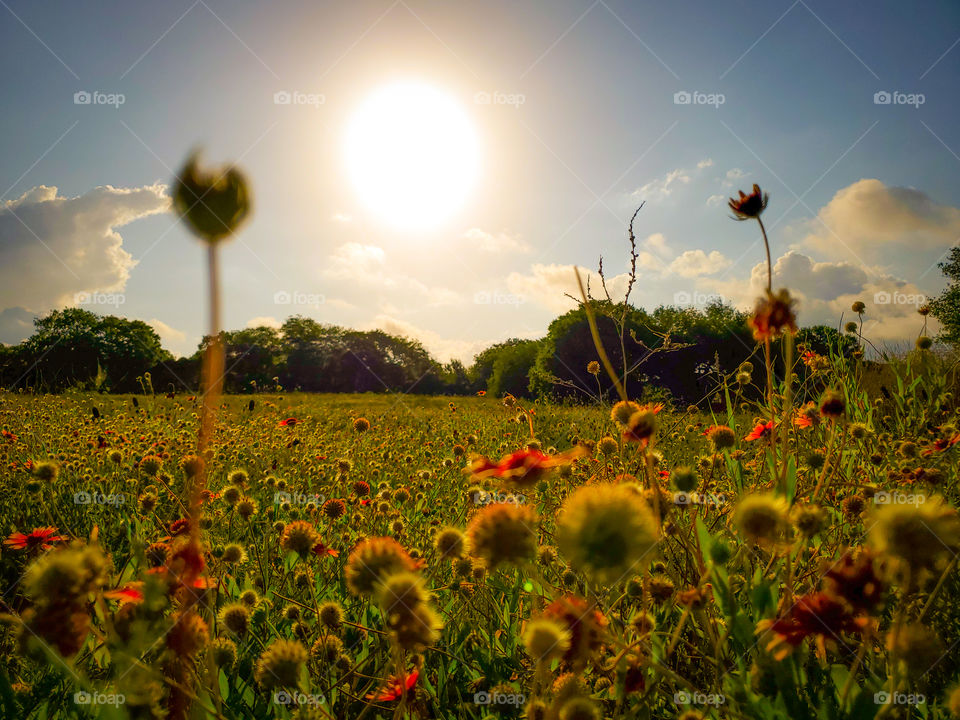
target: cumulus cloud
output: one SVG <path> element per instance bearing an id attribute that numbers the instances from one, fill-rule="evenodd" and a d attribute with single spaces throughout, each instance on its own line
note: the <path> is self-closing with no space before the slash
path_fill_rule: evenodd
<path id="1" fill-rule="evenodd" d="M 342 245 L 335 250 L 324 273 L 328 277 L 347 281 L 368 287 L 376 287 L 378 291 L 401 291 L 413 294 L 430 305 L 451 305 L 462 301 L 460 294 L 448 288 L 437 286 L 428 286 L 415 278 L 394 270 L 388 265 L 385 251 L 378 246 L 349 242 Z"/>
<path id="2" fill-rule="evenodd" d="M 36 186 L 17 199 L 0 204 L 0 307 L 19 306 L 39 311 L 74 303 L 74 295 L 83 292 L 101 292 L 122 290 L 135 263 L 132 257 L 123 247 L 123 240 L 117 229 L 143 217 L 166 211 L 170 207 L 165 186 L 159 184 L 135 188 L 98 187 L 78 197 L 60 196 L 56 187 Z"/>
<path id="3" fill-rule="evenodd" d="M 727 199 L 724 195 L 720 194 L 713 194 L 708 197 L 705 204 L 709 207 L 721 207 L 726 204 Z"/>
<path id="4" fill-rule="evenodd" d="M 503 232 L 493 234 L 476 227 L 468 230 L 464 233 L 463 238 L 482 251 L 496 253 L 515 252 L 526 253 L 531 251 L 531 247 L 516 236 Z"/>
<path id="5" fill-rule="evenodd" d="M 699 161 L 697 165 L 697 169 L 703 169 L 714 166 L 714 161 L 710 158 L 706 158 L 706 159 Z"/>
<path id="6" fill-rule="evenodd" d="M 916 189 L 888 186 L 876 179 L 862 179 L 837 192 L 808 225 L 808 232 L 798 247 L 821 253 L 827 257 L 897 269 L 898 274 L 925 273 L 947 249 L 960 241 L 960 209 L 935 203 L 928 195 Z"/>
<path id="7" fill-rule="evenodd" d="M 714 274 L 723 270 L 731 265 L 731 261 L 718 251 L 714 250 L 707 254 L 702 249 L 686 251 L 671 261 L 668 267 L 669 272 L 684 278 L 689 278 Z"/>
<path id="8" fill-rule="evenodd" d="M 922 324 L 916 310 L 927 298 L 915 284 L 893 276 L 868 273 L 861 265 L 840 261 L 818 261 L 793 249 L 776 260 L 773 267 L 773 288 L 787 287 L 798 303 L 800 325 L 823 324 L 838 328 L 842 316 L 850 320 L 852 302 L 863 301 L 867 306 L 864 331 L 874 342 L 893 342 L 916 336 Z M 766 288 L 766 264 L 762 262 L 753 266 L 747 283 L 740 279 L 717 280 L 705 278 L 700 285 L 724 297 L 725 302 L 748 309 Z"/>
<path id="9" fill-rule="evenodd" d="M 434 358 L 444 363 L 457 358 L 468 365 L 472 362 L 475 355 L 495 341 L 463 340 L 445 338 L 436 332 L 420 328 L 413 324 L 385 314 L 375 316 L 372 326 L 390 334 L 420 341 L 421 343 Z"/>
<path id="10" fill-rule="evenodd" d="M 280 328 L 282 324 L 279 320 L 271 316 L 256 316 L 247 321 L 246 328 L 253 328 L 266 327 L 276 329 Z"/>
<path id="11" fill-rule="evenodd" d="M 665 176 L 649 181 L 634 192 L 635 196 L 643 200 L 647 200 L 653 202 L 659 202 L 667 199 L 679 187 L 690 183 L 690 177 L 686 170 L 678 168 L 667 173 Z"/>
<path id="12" fill-rule="evenodd" d="M 183 332 L 174 328 L 161 320 L 155 318 L 145 321 L 154 329 L 164 345 L 171 344 L 179 344 L 186 340 L 186 334 Z"/>
<path id="13" fill-rule="evenodd" d="M 525 302 L 533 302 L 556 312 L 566 312 L 575 306 L 574 302 L 567 294 L 579 299 L 580 294 L 572 265 L 550 264 L 534 264 L 529 274 L 514 272 L 507 277 L 506 283 L 509 293 Z M 607 277 L 606 286 L 612 298 L 616 301 L 621 299 L 626 289 L 628 278 L 627 273 Z M 589 281 L 591 293 L 594 297 L 604 297 L 599 276 L 581 268 L 581 276 L 585 284 Z"/>

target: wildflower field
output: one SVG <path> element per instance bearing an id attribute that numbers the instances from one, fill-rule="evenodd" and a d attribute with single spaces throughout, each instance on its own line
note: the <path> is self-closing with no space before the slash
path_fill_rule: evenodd
<path id="1" fill-rule="evenodd" d="M 956 477 L 954 402 L 949 392 L 935 392 L 933 361 L 902 363 L 895 393 L 873 401 L 857 389 L 857 360 L 807 356 L 818 367 L 806 391 L 823 399 L 794 409 L 789 424 L 740 399 L 742 388 L 762 379 L 762 370 L 744 365 L 704 407 L 676 408 L 629 403 L 567 407 L 490 397 L 260 395 L 221 397 L 208 450 L 195 455 L 202 400 L 188 396 L 7 395 L 2 398 L 3 654 L 0 694 L 4 717 L 287 717 L 770 718 L 947 716 L 958 631 Z M 191 536 L 190 487 L 202 476 L 196 539 Z"/>

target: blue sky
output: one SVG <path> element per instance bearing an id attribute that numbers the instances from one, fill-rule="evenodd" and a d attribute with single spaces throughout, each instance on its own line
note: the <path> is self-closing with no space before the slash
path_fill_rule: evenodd
<path id="1" fill-rule="evenodd" d="M 384 329 L 417 337 L 438 356 L 469 359 L 480 347 L 508 337 L 540 337 L 553 316 L 572 306 L 572 264 L 593 269 L 601 252 L 614 289 L 622 286 L 626 260 L 626 222 L 641 199 L 647 200 L 635 227 L 642 258 L 634 301 L 645 306 L 720 298 L 748 307 L 762 283 L 756 226 L 729 221 L 724 198 L 757 182 L 772 195 L 767 215 L 777 270 L 774 284 L 790 286 L 800 298 L 801 322 L 836 322 L 855 298 L 868 302 L 866 331 L 879 341 L 898 342 L 919 332 L 916 303 L 944 286 L 935 262 L 960 238 L 960 153 L 956 84 L 960 63 L 960 6 L 950 3 L 852 5 L 822 2 L 635 3 L 631 2 L 288 2 L 44 3 L 4 0 L 0 4 L 0 49 L 6 110 L 0 121 L 0 340 L 13 343 L 26 333 L 32 315 L 74 303 L 151 321 L 174 353 L 192 352 L 204 329 L 202 250 L 167 209 L 163 190 L 190 150 L 200 145 L 211 162 L 237 160 L 252 180 L 256 202 L 254 218 L 223 252 L 227 327 L 282 320 L 297 311 L 327 323 Z M 398 230 L 372 216 L 346 177 L 341 147 L 353 111 L 370 93 L 397 80 L 417 80 L 454 97 L 468 115 L 481 147 L 481 169 L 466 204 L 429 231 Z M 74 104 L 75 92 L 123 94 L 123 105 Z M 317 105 L 277 105 L 273 95 L 284 90 L 323 96 Z M 685 91 L 715 104 L 677 104 L 674 96 Z M 890 92 L 893 103 L 875 103 L 877 92 Z M 511 96 L 513 104 L 477 100 Z"/>

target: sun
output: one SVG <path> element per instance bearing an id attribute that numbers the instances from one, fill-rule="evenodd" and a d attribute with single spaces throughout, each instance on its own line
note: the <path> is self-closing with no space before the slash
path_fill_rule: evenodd
<path id="1" fill-rule="evenodd" d="M 479 169 L 479 146 L 477 136 L 469 115 L 455 97 L 435 87 L 420 82 L 402 82 L 378 88 L 362 102 L 349 120 L 344 145 L 345 162 L 349 178 L 360 200 L 378 219 L 395 228 L 409 230 L 425 229 L 440 225 L 462 207 L 475 183 Z"/>

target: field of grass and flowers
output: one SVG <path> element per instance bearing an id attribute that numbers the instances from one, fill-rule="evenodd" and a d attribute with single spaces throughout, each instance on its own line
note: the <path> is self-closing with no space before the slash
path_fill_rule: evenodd
<path id="1" fill-rule="evenodd" d="M 960 540 L 956 511 L 955 400 L 936 384 L 936 360 L 919 354 L 903 365 L 889 398 L 871 399 L 856 390 L 856 361 L 807 356 L 823 401 L 797 408 L 788 424 L 737 397 L 762 371 L 742 366 L 702 409 L 628 403 L 566 407 L 493 397 L 448 398 L 390 395 L 222 396 L 208 450 L 196 456 L 202 401 L 189 396 L 5 395 L 0 402 L 3 532 L 0 703 L 5 717 L 452 717 L 523 716 L 531 718 L 678 717 L 807 718 L 945 716 L 960 635 L 955 553 Z M 190 537 L 190 486 L 203 475 L 197 539 Z"/>

